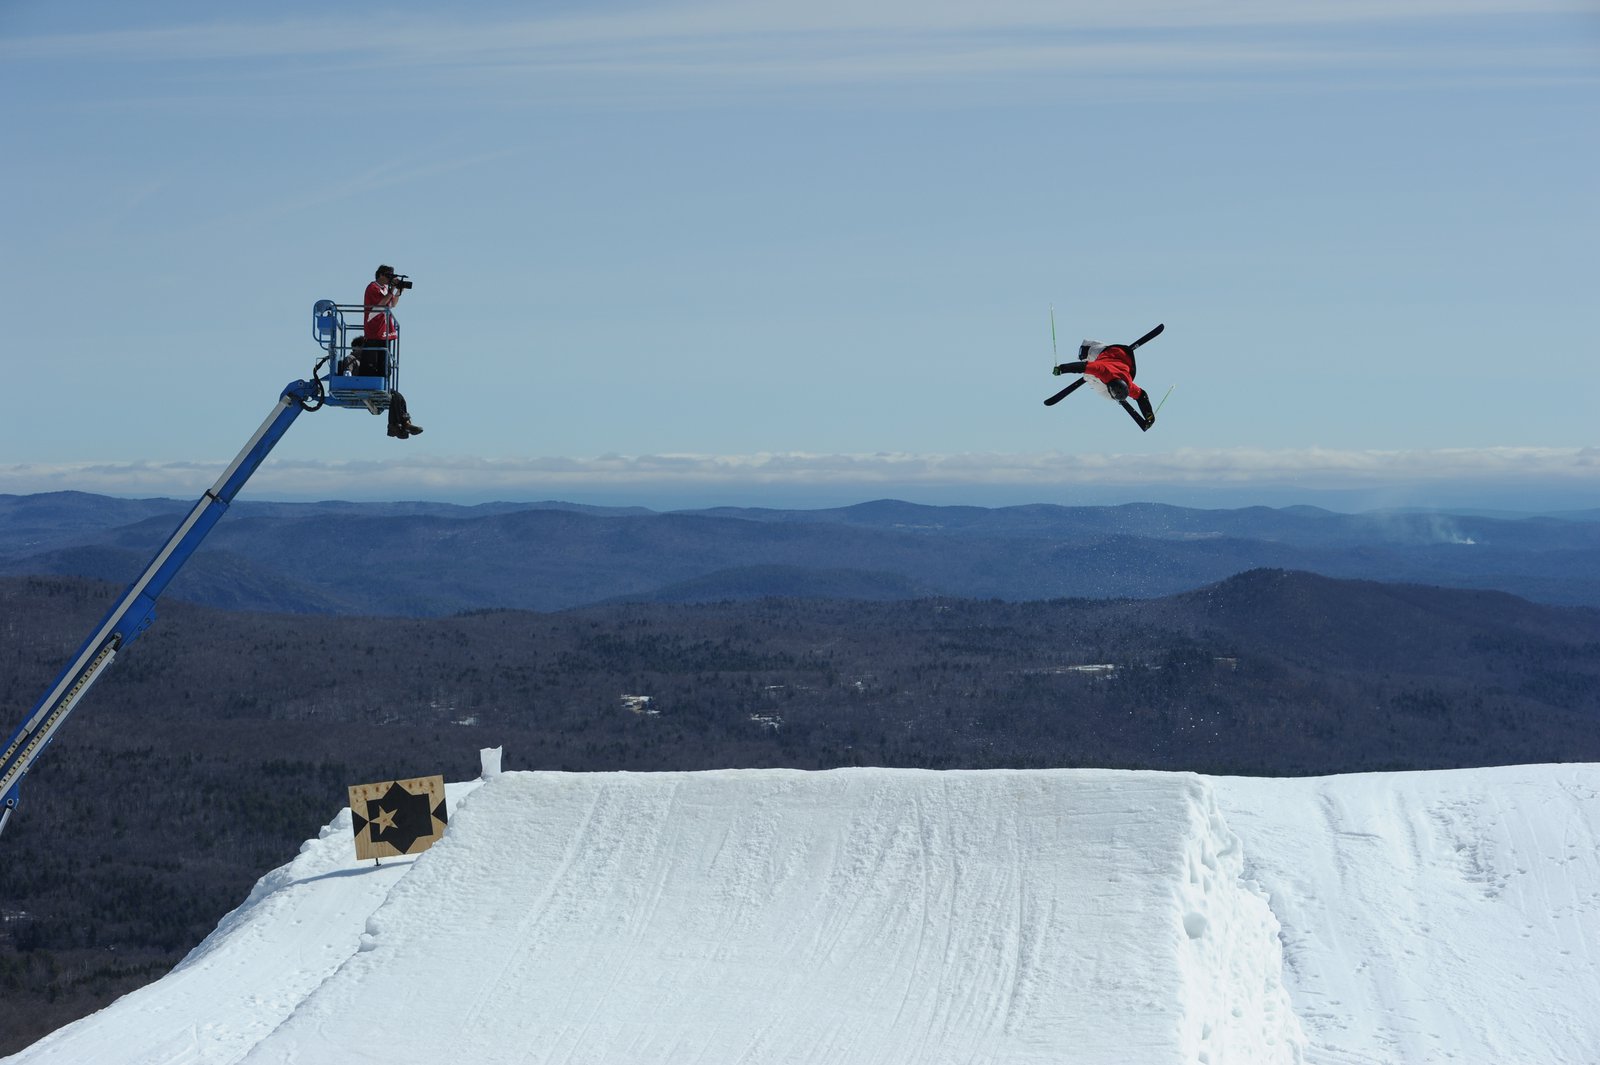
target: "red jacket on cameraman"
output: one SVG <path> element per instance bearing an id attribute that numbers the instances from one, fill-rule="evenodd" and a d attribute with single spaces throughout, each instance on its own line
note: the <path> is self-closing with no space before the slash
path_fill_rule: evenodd
<path id="1" fill-rule="evenodd" d="M 401 290 L 394 285 L 395 274 L 392 268 L 385 265 L 378 268 L 374 280 L 366 288 L 363 301 L 363 335 L 367 340 L 390 341 L 398 338 L 397 321 L 390 310 L 398 300 Z"/>

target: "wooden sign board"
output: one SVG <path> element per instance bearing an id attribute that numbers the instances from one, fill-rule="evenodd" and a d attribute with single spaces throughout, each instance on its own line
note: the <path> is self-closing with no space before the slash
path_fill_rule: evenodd
<path id="1" fill-rule="evenodd" d="M 354 832 L 357 859 L 362 860 L 422 853 L 443 836 L 447 822 L 444 778 L 435 776 L 352 786 L 348 789 Z"/>

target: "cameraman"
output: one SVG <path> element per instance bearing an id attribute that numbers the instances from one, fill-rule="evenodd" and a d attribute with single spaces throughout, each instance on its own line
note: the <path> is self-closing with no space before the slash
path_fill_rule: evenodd
<path id="1" fill-rule="evenodd" d="M 398 339 L 398 324 L 390 310 L 398 301 L 402 292 L 411 286 L 409 279 L 398 276 L 390 265 L 378 266 L 373 280 L 366 288 L 363 300 L 363 329 L 361 361 L 364 365 L 370 359 L 382 359 L 382 366 L 363 365 L 356 372 L 381 376 L 387 373 L 387 355 L 390 343 Z M 388 435 L 402 439 L 422 433 L 422 428 L 411 422 L 404 397 L 397 391 L 390 391 Z"/>
<path id="2" fill-rule="evenodd" d="M 390 265 L 380 265 L 375 272 L 374 280 L 367 286 L 364 296 L 363 335 L 366 340 L 381 342 L 370 346 L 387 346 L 387 342 L 397 339 L 398 335 L 397 321 L 389 309 L 396 305 L 403 289 L 396 281 L 396 273 Z"/>

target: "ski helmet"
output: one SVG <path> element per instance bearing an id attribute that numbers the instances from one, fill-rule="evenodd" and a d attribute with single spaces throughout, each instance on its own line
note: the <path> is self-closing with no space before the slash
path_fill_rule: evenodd
<path id="1" fill-rule="evenodd" d="M 1121 401 L 1127 398 L 1130 392 L 1128 383 L 1120 378 L 1114 378 L 1106 383 L 1107 394 L 1114 400 Z"/>

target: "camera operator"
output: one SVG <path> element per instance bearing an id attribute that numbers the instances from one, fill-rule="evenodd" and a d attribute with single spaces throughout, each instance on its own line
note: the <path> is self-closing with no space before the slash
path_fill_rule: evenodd
<path id="1" fill-rule="evenodd" d="M 387 342 L 398 338 L 397 321 L 389 309 L 395 306 L 404 288 L 410 287 L 409 281 L 403 286 L 397 283 L 397 276 L 392 266 L 380 265 L 375 272 L 374 280 L 367 286 L 364 296 L 363 335 L 367 341 L 380 341 L 386 348 Z"/>
<path id="2" fill-rule="evenodd" d="M 402 292 L 412 287 L 411 281 L 403 275 L 397 275 L 391 266 L 384 264 L 377 268 L 372 282 L 367 285 L 363 300 L 363 324 L 362 351 L 357 357 L 361 365 L 356 372 L 380 376 L 386 374 L 389 345 L 398 338 L 398 324 L 390 310 L 398 301 Z M 388 435 L 402 439 L 422 433 L 422 429 L 410 420 L 404 397 L 397 391 L 391 391 L 390 396 Z M 374 367 L 368 360 L 382 360 L 382 365 Z"/>

